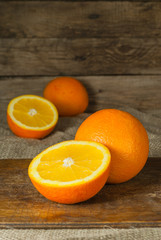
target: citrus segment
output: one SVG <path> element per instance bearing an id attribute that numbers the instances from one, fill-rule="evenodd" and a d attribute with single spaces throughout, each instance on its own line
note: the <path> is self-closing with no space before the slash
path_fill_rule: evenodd
<path id="1" fill-rule="evenodd" d="M 41 97 L 33 95 L 23 95 L 18 97 L 11 100 L 8 106 L 7 113 L 7 118 L 10 129 L 17 135 L 21 137 L 41 138 L 45 136 L 52 131 L 58 120 L 58 113 L 56 107 L 51 103 L 47 100 Z"/>
<path id="2" fill-rule="evenodd" d="M 34 158 L 30 164 L 29 169 L 29 176 L 32 182 L 39 192 L 47 198 L 57 202 L 70 204 L 87 200 L 93 196 L 103 187 L 107 180 L 109 172 L 110 158 L 110 153 L 108 149 L 101 144 L 93 142 L 79 141 L 67 141 L 55 145 L 50 147 L 44 151 Z"/>

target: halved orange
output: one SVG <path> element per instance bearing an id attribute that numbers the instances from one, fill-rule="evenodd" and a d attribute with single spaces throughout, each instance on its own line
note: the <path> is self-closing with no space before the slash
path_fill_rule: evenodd
<path id="1" fill-rule="evenodd" d="M 13 133 L 15 133 L 17 136 L 29 138 L 42 138 L 49 134 L 54 128 L 58 120 L 58 113 L 56 107 L 49 101 L 44 98 L 34 95 L 22 95 L 11 100 L 8 106 L 7 111 L 7 118 L 8 124 Z"/>
<path id="2" fill-rule="evenodd" d="M 99 143 L 94 142 L 82 141 L 77 141 L 72 140 L 59 143 L 48 148 L 41 153 L 33 159 L 29 166 L 28 173 L 31 180 L 33 184 L 40 193 L 48 199 L 57 202 L 67 204 L 71 204 L 81 202 L 86 200 L 92 197 L 100 191 L 106 182 L 109 174 L 109 169 L 111 157 L 110 153 L 107 147 Z"/>

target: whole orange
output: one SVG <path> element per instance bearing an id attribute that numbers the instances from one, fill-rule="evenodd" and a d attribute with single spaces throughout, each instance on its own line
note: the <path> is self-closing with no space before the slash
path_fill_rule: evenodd
<path id="1" fill-rule="evenodd" d="M 58 77 L 48 83 L 44 90 L 44 97 L 52 102 L 57 107 L 58 111 L 61 116 L 70 116 L 79 114 L 84 112 L 86 109 L 88 105 L 88 94 L 85 88 L 80 81 L 77 80 L 71 77 Z"/>
<path id="2" fill-rule="evenodd" d="M 111 153 L 111 165 L 110 174 L 107 182 L 112 183 L 121 183 L 129 180 L 138 174 L 144 166 L 148 158 L 149 146 L 148 136 L 146 131 L 144 127 L 139 120 L 130 114 L 126 112 L 114 109 L 105 109 L 94 113 L 85 120 L 78 129 L 74 140 L 79 140 L 94 141 L 99 142 L 107 146 Z"/>

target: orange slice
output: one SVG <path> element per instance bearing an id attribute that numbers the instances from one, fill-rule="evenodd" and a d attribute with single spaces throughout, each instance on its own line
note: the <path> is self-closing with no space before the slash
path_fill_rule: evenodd
<path id="1" fill-rule="evenodd" d="M 11 100 L 8 106 L 7 111 L 7 118 L 8 124 L 13 133 L 15 133 L 17 136 L 29 138 L 42 138 L 49 134 L 54 128 L 58 120 L 58 113 L 56 107 L 49 101 L 41 97 L 33 95 L 22 95 Z"/>
<path id="2" fill-rule="evenodd" d="M 30 165 L 28 170 L 29 176 L 33 184 L 40 193 L 48 199 L 57 202 L 67 204 L 71 204 L 84 201 L 92 197 L 100 191 L 106 182 L 109 174 L 109 170 L 110 162 L 111 158 L 109 150 L 103 145 L 99 143 L 94 142 L 82 141 L 76 141 L 72 140 L 56 144 L 48 148 L 41 153 L 33 159 Z"/>

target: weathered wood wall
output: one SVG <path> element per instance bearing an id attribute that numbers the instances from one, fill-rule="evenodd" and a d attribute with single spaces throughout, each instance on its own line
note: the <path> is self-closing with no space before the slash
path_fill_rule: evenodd
<path id="1" fill-rule="evenodd" d="M 92 75 L 125 74 L 161 74 L 161 2 L 147 1 L 138 1 L 134 2 L 128 1 L 64 1 L 22 1 L 8 2 L 0 1 L 0 75 L 6 76 L 25 75 Z"/>
<path id="2" fill-rule="evenodd" d="M 1 28 L 0 36 L 4 38 L 80 38 L 100 38 L 127 37 L 144 38 L 161 37 L 161 33 L 160 29 L 161 25 L 161 2 L 145 2 L 141 1 L 137 2 L 125 1 L 121 2 L 115 1 L 98 1 L 82 2 L 81 0 L 77 2 L 73 1 L 62 2 L 56 1 L 50 2 L 46 1 L 40 2 L 39 1 L 5 2 L 0 2 L 0 30 Z"/>
<path id="3" fill-rule="evenodd" d="M 129 105 L 143 111 L 148 111 L 153 108 L 161 110 L 161 31 L 161 1 L 146 1 L 142 0 L 138 1 L 84 1 L 29 1 L 25 0 L 13 1 L 4 1 L 0 0 L 0 74 L 1 88 L 5 88 L 5 84 L 10 84 L 17 94 L 23 93 L 23 88 L 29 93 L 32 84 L 34 90 L 37 84 L 45 79 L 49 80 L 58 75 L 66 75 L 75 76 L 87 84 L 91 100 L 89 108 L 90 111 L 104 107 Z M 2 90 L 1 97 L 1 101 L 7 101 L 11 98 L 13 94 L 8 95 L 5 90 Z M 21 83 L 21 93 L 13 87 Z M 97 106 L 95 109 L 93 103 L 97 101 Z M 40 88 L 36 93 L 41 94 Z M 156 75 L 154 78 L 150 75 Z"/>

